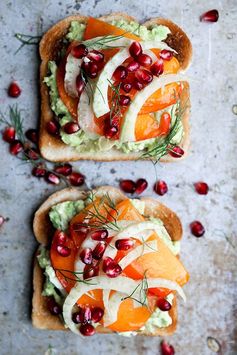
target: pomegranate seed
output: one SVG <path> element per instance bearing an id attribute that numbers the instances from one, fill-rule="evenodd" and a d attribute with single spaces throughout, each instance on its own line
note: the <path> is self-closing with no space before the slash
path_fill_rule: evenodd
<path id="1" fill-rule="evenodd" d="M 82 323 L 87 323 L 91 321 L 91 310 L 89 306 L 87 306 L 82 310 L 83 318 Z"/>
<path id="2" fill-rule="evenodd" d="M 191 232 L 194 236 L 199 237 L 203 236 L 205 232 L 205 228 L 204 227 L 201 223 L 202 222 L 200 222 L 196 220 L 197 221 L 193 221 L 190 225 Z"/>
<path id="3" fill-rule="evenodd" d="M 38 131 L 35 129 L 29 129 L 25 132 L 25 136 L 32 142 L 36 144 L 37 144 L 38 140 Z"/>
<path id="4" fill-rule="evenodd" d="M 85 87 L 85 82 L 82 78 L 80 74 L 79 74 L 76 79 L 76 88 L 79 95 L 80 96 L 83 91 Z"/>
<path id="5" fill-rule="evenodd" d="M 118 132 L 118 128 L 114 125 L 105 125 L 104 130 L 104 134 L 106 138 L 110 139 L 114 137 L 117 133 Z"/>
<path id="6" fill-rule="evenodd" d="M 174 355 L 175 353 L 174 347 L 171 345 L 164 341 L 162 341 L 160 345 L 161 347 L 161 354 L 164 355 Z"/>
<path id="7" fill-rule="evenodd" d="M 219 17 L 219 13 L 218 10 L 214 9 L 209 11 L 208 11 L 201 15 L 200 17 L 200 21 L 205 22 L 217 22 Z"/>
<path id="8" fill-rule="evenodd" d="M 120 95 L 119 102 L 120 105 L 123 106 L 127 106 L 129 105 L 131 100 L 129 96 L 124 95 Z"/>
<path id="9" fill-rule="evenodd" d="M 140 179 L 138 179 L 136 183 L 136 191 L 135 189 L 136 194 L 141 194 L 148 186 L 148 184 L 146 180 L 142 178 Z"/>
<path id="10" fill-rule="evenodd" d="M 46 175 L 46 181 L 52 184 L 58 185 L 60 182 L 60 178 L 56 175 L 53 173 L 48 172 Z"/>
<path id="11" fill-rule="evenodd" d="M 134 245 L 134 240 L 127 238 L 123 238 L 125 239 L 120 239 L 115 242 L 115 245 L 118 250 L 127 250 L 131 249 Z"/>
<path id="12" fill-rule="evenodd" d="M 151 71 L 153 75 L 158 76 L 162 74 L 164 70 L 164 63 L 162 59 L 158 59 L 150 68 Z"/>
<path id="13" fill-rule="evenodd" d="M 130 92 L 132 88 L 132 84 L 130 83 L 125 83 L 127 82 L 123 83 L 122 82 L 121 89 L 127 93 L 129 93 Z"/>
<path id="14" fill-rule="evenodd" d="M 9 147 L 10 152 L 12 155 L 16 155 L 20 153 L 23 149 L 23 147 L 22 143 L 18 140 L 14 140 L 10 145 L 10 149 Z"/>
<path id="15" fill-rule="evenodd" d="M 81 225 L 80 223 L 74 223 L 73 226 L 72 225 L 74 231 L 85 235 L 88 233 L 89 227 Z"/>
<path id="16" fill-rule="evenodd" d="M 5 218 L 4 217 L 0 215 L 0 227 L 4 224 L 5 220 Z"/>
<path id="17" fill-rule="evenodd" d="M 162 311 L 169 311 L 172 307 L 172 305 L 164 298 L 160 298 L 159 300 L 158 298 L 157 304 L 158 308 Z"/>
<path id="18" fill-rule="evenodd" d="M 9 85 L 8 90 L 8 95 L 13 98 L 16 98 L 20 96 L 21 92 L 21 90 L 19 86 L 16 82 L 13 82 Z"/>
<path id="19" fill-rule="evenodd" d="M 3 140 L 9 143 L 13 142 L 15 139 L 15 131 L 14 127 L 9 127 L 5 128 L 5 129 L 3 133 Z"/>
<path id="20" fill-rule="evenodd" d="M 69 180 L 71 185 L 76 186 L 80 186 L 84 184 L 85 179 L 84 175 L 80 174 L 82 173 L 72 172 L 71 176 L 70 174 L 69 176 Z"/>
<path id="21" fill-rule="evenodd" d="M 120 188 L 125 192 L 130 193 L 134 193 L 136 189 L 136 183 L 135 185 L 134 181 L 128 179 L 126 180 L 121 180 L 120 183 Z"/>
<path id="22" fill-rule="evenodd" d="M 78 132 L 80 128 L 79 129 L 79 125 L 75 122 L 69 122 L 67 123 L 63 126 L 63 128 L 64 132 L 68 134 L 72 134 Z"/>
<path id="23" fill-rule="evenodd" d="M 61 314 L 62 310 L 61 308 L 56 302 L 53 297 L 50 297 L 48 300 L 48 308 L 51 314 L 56 315 L 57 315 Z"/>
<path id="24" fill-rule="evenodd" d="M 91 336 L 95 334 L 95 328 L 92 326 L 94 325 L 92 325 L 88 323 L 89 324 L 82 324 L 80 327 L 80 331 L 82 335 L 87 336 Z"/>
<path id="25" fill-rule="evenodd" d="M 109 257 L 105 257 L 103 261 L 102 269 L 105 273 L 109 265 L 114 264 L 114 260 L 113 259 Z"/>
<path id="26" fill-rule="evenodd" d="M 114 262 L 112 262 L 104 268 L 105 270 L 106 275 L 110 278 L 114 278 L 119 276 L 122 272 L 121 266 Z"/>
<path id="27" fill-rule="evenodd" d="M 153 80 L 153 76 L 152 73 L 147 70 L 143 69 L 143 70 L 141 69 L 137 71 L 135 75 L 139 82 L 142 82 L 147 84 L 151 82 Z"/>
<path id="28" fill-rule="evenodd" d="M 175 147 L 171 147 L 173 148 L 169 149 L 169 153 L 172 157 L 177 158 L 179 158 L 183 156 L 184 152 L 184 151 L 181 147 L 177 146 Z"/>
<path id="29" fill-rule="evenodd" d="M 56 230 L 55 236 L 56 244 L 61 246 L 65 245 L 65 244 L 67 240 L 67 235 L 62 231 L 58 230 L 57 232 Z"/>
<path id="30" fill-rule="evenodd" d="M 165 181 L 161 180 L 159 180 L 155 183 L 154 188 L 154 190 L 157 194 L 162 196 L 163 195 L 167 193 L 168 189 L 168 187 Z"/>
<path id="31" fill-rule="evenodd" d="M 80 308 L 78 312 L 74 312 L 72 315 L 72 321 L 76 324 L 82 323 L 84 318 L 83 315 L 83 310 Z"/>
<path id="32" fill-rule="evenodd" d="M 39 152 L 34 148 L 29 148 L 31 149 L 26 149 L 25 152 L 26 157 L 32 160 L 38 160 L 39 158 Z"/>
<path id="33" fill-rule="evenodd" d="M 130 45 L 129 50 L 129 54 L 130 52 L 131 56 L 135 58 L 141 54 L 142 54 L 142 48 L 140 43 L 138 42 L 134 42 Z"/>
<path id="34" fill-rule="evenodd" d="M 54 169 L 55 172 L 64 176 L 69 176 L 72 172 L 72 168 L 71 164 L 67 163 L 64 164 L 59 166 L 56 166 Z"/>
<path id="35" fill-rule="evenodd" d="M 103 242 L 101 242 L 97 244 L 92 253 L 94 259 L 99 260 L 101 259 L 104 253 L 106 248 L 106 244 Z"/>
<path id="36" fill-rule="evenodd" d="M 102 318 L 104 314 L 104 310 L 103 309 L 99 307 L 95 307 L 94 309 L 93 307 L 91 314 L 91 318 L 94 323 L 98 323 Z"/>
<path id="37" fill-rule="evenodd" d="M 141 90 L 144 88 L 144 84 L 138 80 L 136 78 L 133 82 L 133 86 L 135 89 L 140 91 Z"/>
<path id="38" fill-rule="evenodd" d="M 52 135 L 56 136 L 59 135 L 59 124 L 56 120 L 52 120 L 48 122 L 46 128 L 47 128 L 47 132 Z"/>
<path id="39" fill-rule="evenodd" d="M 203 195 L 207 195 L 209 190 L 209 187 L 207 183 L 203 182 L 199 181 L 201 182 L 194 183 L 194 186 L 197 193 Z"/>
<path id="40" fill-rule="evenodd" d="M 46 173 L 46 170 L 43 168 L 39 166 L 37 166 L 33 168 L 32 171 L 32 175 L 36 177 L 44 177 Z"/>
<path id="41" fill-rule="evenodd" d="M 118 66 L 114 72 L 113 74 L 113 78 L 118 81 L 126 79 L 126 78 L 128 74 L 127 68 L 123 66 Z"/>
<path id="42" fill-rule="evenodd" d="M 127 67 L 128 72 L 134 72 L 140 68 L 140 64 L 136 61 L 134 60 L 130 62 Z"/>
<path id="43" fill-rule="evenodd" d="M 93 79 L 97 77 L 98 73 L 98 66 L 95 62 L 89 61 L 91 62 L 83 62 L 82 65 L 82 69 L 85 70 L 85 71 L 89 78 Z"/>
<path id="44" fill-rule="evenodd" d="M 161 59 L 162 58 L 164 60 L 170 61 L 171 60 L 173 56 L 173 52 L 168 50 L 164 50 L 166 49 L 162 50 L 161 51 L 159 55 Z"/>
<path id="45" fill-rule="evenodd" d="M 83 263 L 87 265 L 90 265 L 92 262 L 92 249 L 90 248 L 86 248 L 82 250 L 80 254 L 80 258 Z"/>
<path id="46" fill-rule="evenodd" d="M 104 54 L 96 50 L 93 50 L 89 52 L 87 56 L 90 60 L 97 62 L 103 62 L 104 60 Z"/>
<path id="47" fill-rule="evenodd" d="M 152 59 L 149 55 L 142 53 L 136 58 L 136 59 L 140 65 L 147 67 L 151 65 L 152 63 Z"/>
<path id="48" fill-rule="evenodd" d="M 71 49 L 71 54 L 76 58 L 82 58 L 84 57 L 88 54 L 88 50 L 84 44 L 80 44 L 76 46 Z"/>
<path id="49" fill-rule="evenodd" d="M 86 265 L 84 269 L 83 276 L 84 280 L 85 279 L 91 278 L 98 275 L 99 273 L 99 267 L 97 266 Z"/>
<path id="50" fill-rule="evenodd" d="M 56 248 L 57 251 L 60 256 L 64 257 L 68 257 L 71 253 L 71 249 L 66 246 L 61 245 L 57 245 Z"/>
<path id="51" fill-rule="evenodd" d="M 97 230 L 92 232 L 90 235 L 90 237 L 94 240 L 98 241 L 102 241 L 106 239 L 107 239 L 108 235 L 108 231 L 105 229 L 100 229 L 102 230 Z"/>

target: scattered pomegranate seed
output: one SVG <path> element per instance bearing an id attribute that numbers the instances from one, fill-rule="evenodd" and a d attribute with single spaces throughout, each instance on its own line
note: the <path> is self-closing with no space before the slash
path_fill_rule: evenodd
<path id="1" fill-rule="evenodd" d="M 80 96 L 83 91 L 85 87 L 85 82 L 82 78 L 80 74 L 79 74 L 76 79 L 76 88 L 79 95 Z"/>
<path id="2" fill-rule="evenodd" d="M 217 22 L 219 18 L 219 14 L 218 10 L 214 9 L 209 11 L 208 11 L 204 13 L 200 16 L 200 21 L 205 22 Z"/>
<path id="3" fill-rule="evenodd" d="M 87 56 L 90 60 L 97 62 L 103 62 L 104 60 L 104 54 L 96 50 L 93 50 L 89 52 Z"/>
<path id="4" fill-rule="evenodd" d="M 163 51 L 162 49 L 159 55 L 161 59 L 162 58 L 164 60 L 169 61 L 171 60 L 173 56 L 173 52 L 168 50 L 163 49 Z"/>
<path id="5" fill-rule="evenodd" d="M 106 271 L 106 270 L 109 265 L 114 263 L 114 260 L 113 259 L 109 257 L 105 257 L 103 261 L 102 269 L 105 273 Z"/>
<path id="6" fill-rule="evenodd" d="M 102 318 L 104 314 L 104 310 L 103 309 L 99 307 L 96 307 L 92 309 L 91 314 L 91 318 L 94 323 L 98 323 Z"/>
<path id="7" fill-rule="evenodd" d="M 85 57 L 88 53 L 88 50 L 84 44 L 80 44 L 76 46 L 74 46 L 71 50 L 71 54 L 76 58 L 81 58 Z"/>
<path id="8" fill-rule="evenodd" d="M 20 153 L 23 149 L 23 144 L 18 140 L 14 140 L 10 145 L 10 149 L 9 147 L 10 152 L 12 155 L 16 155 Z"/>
<path id="9" fill-rule="evenodd" d="M 134 240 L 133 240 L 129 238 L 123 238 L 125 239 L 120 239 L 115 242 L 115 245 L 118 250 L 126 250 L 124 251 L 131 249 L 134 245 Z"/>
<path id="10" fill-rule="evenodd" d="M 113 78 L 118 81 L 126 79 L 126 78 L 128 74 L 127 68 L 121 65 L 117 67 L 113 74 Z"/>
<path id="11" fill-rule="evenodd" d="M 143 69 L 139 69 L 135 74 L 135 75 L 139 82 L 142 82 L 146 84 L 150 83 L 153 79 L 153 77 L 152 73 L 147 70 Z"/>
<path id="12" fill-rule="evenodd" d="M 148 184 L 146 180 L 142 178 L 140 179 L 138 179 L 136 183 L 136 191 L 135 189 L 136 194 L 141 194 L 148 186 Z"/>
<path id="13" fill-rule="evenodd" d="M 132 84 L 130 83 L 125 83 L 127 82 L 123 83 L 122 82 L 121 89 L 127 93 L 129 93 L 130 92 L 132 88 Z"/>
<path id="14" fill-rule="evenodd" d="M 105 268 L 104 266 L 104 271 L 109 278 L 113 278 L 117 277 L 122 273 L 122 269 L 119 264 L 118 264 L 113 261 L 113 262 L 108 263 L 108 264 Z"/>
<path id="15" fill-rule="evenodd" d="M 181 158 L 183 156 L 184 152 L 184 151 L 181 147 L 177 146 L 175 147 L 173 147 L 169 149 L 169 153 L 172 157 L 177 158 Z"/>
<path id="16" fill-rule="evenodd" d="M 47 132 L 52 135 L 56 136 L 59 135 L 59 123 L 54 119 L 52 120 L 47 123 L 46 129 L 47 127 Z"/>
<path id="17" fill-rule="evenodd" d="M 43 167 L 37 166 L 33 168 L 32 171 L 32 175 L 36 177 L 44 177 L 46 173 L 46 171 Z"/>
<path id="18" fill-rule="evenodd" d="M 38 140 L 38 131 L 35 129 L 29 129 L 25 132 L 25 136 L 32 142 L 36 144 L 37 144 Z"/>
<path id="19" fill-rule="evenodd" d="M 64 176 L 69 176 L 72 172 L 72 168 L 71 164 L 67 163 L 64 164 L 59 166 L 56 166 L 54 169 L 55 172 Z"/>
<path id="20" fill-rule="evenodd" d="M 199 181 L 200 182 L 194 183 L 194 186 L 197 193 L 203 195 L 207 195 L 209 190 L 209 187 L 207 183 Z"/>
<path id="21" fill-rule="evenodd" d="M 191 232 L 194 236 L 199 237 L 203 236 L 205 232 L 205 228 L 204 227 L 201 223 L 202 222 L 200 222 L 196 220 L 197 221 L 193 221 L 190 225 Z"/>
<path id="22" fill-rule="evenodd" d="M 135 89 L 140 91 L 141 90 L 144 88 L 144 84 L 138 80 L 136 79 L 134 79 L 133 84 L 133 86 Z"/>
<path id="23" fill-rule="evenodd" d="M 90 265 L 92 262 L 92 249 L 90 248 L 86 248 L 82 250 L 80 254 L 80 258 L 83 263 L 87 265 Z"/>
<path id="24" fill-rule="evenodd" d="M 4 217 L 0 215 L 0 227 L 4 224 L 5 220 L 5 218 Z"/>
<path id="25" fill-rule="evenodd" d="M 98 275 L 99 273 L 99 267 L 97 266 L 86 265 L 84 269 L 83 276 L 84 279 L 87 279 Z"/>
<path id="26" fill-rule="evenodd" d="M 152 59 L 149 55 L 142 53 L 139 55 L 138 55 L 136 59 L 140 65 L 147 67 L 151 65 L 152 63 Z"/>
<path id="27" fill-rule="evenodd" d="M 58 230 L 55 232 L 55 236 L 56 244 L 61 246 L 65 245 L 65 244 L 67 240 L 67 235 L 62 231 Z"/>
<path id="28" fill-rule="evenodd" d="M 109 139 L 113 138 L 116 134 L 117 134 L 118 130 L 117 126 L 116 126 L 112 124 L 110 124 L 110 120 L 109 120 L 105 122 L 104 133 L 105 137 Z"/>
<path id="29" fill-rule="evenodd" d="M 8 90 L 8 95 L 13 98 L 16 98 L 20 96 L 21 92 L 21 90 L 19 86 L 16 82 L 13 82 L 9 85 Z"/>
<path id="30" fill-rule="evenodd" d="M 60 183 L 60 179 L 57 175 L 53 174 L 55 173 L 47 172 L 45 177 L 47 182 L 48 182 L 52 184 L 57 185 Z"/>
<path id="31" fill-rule="evenodd" d="M 92 325 L 88 323 L 89 324 L 82 324 L 80 327 L 80 331 L 82 335 L 87 336 L 91 336 L 95 334 L 95 328 L 92 326 L 94 325 Z"/>
<path id="32" fill-rule="evenodd" d="M 158 298 L 157 304 L 158 308 L 162 311 L 169 311 L 172 307 L 172 305 L 164 298 L 160 298 L 159 300 Z"/>
<path id="33" fill-rule="evenodd" d="M 83 315 L 83 310 L 80 308 L 78 312 L 74 312 L 72 315 L 72 321 L 76 324 L 82 323 L 84 318 Z"/>
<path id="34" fill-rule="evenodd" d="M 134 193 L 136 189 L 136 183 L 135 185 L 134 181 L 128 179 L 126 180 L 121 180 L 120 182 L 120 186 L 121 190 L 122 190 L 127 193 Z"/>
<path id="35" fill-rule="evenodd" d="M 154 190 L 157 194 L 161 196 L 167 193 L 168 189 L 168 187 L 165 181 L 161 180 L 159 180 L 155 183 L 154 188 Z"/>
<path id="36" fill-rule="evenodd" d="M 82 173 L 72 172 L 72 174 L 68 176 L 71 185 L 76 186 L 80 186 L 84 184 L 85 179 L 84 175 L 80 174 Z"/>
<path id="37" fill-rule="evenodd" d="M 57 251 L 59 255 L 61 255 L 63 257 L 68 257 L 71 253 L 71 249 L 66 246 L 61 245 L 57 245 L 56 248 Z"/>
<path id="38" fill-rule="evenodd" d="M 61 308 L 56 302 L 53 297 L 50 297 L 47 302 L 48 308 L 51 314 L 56 315 L 57 315 L 61 314 L 62 310 Z"/>
<path id="39" fill-rule="evenodd" d="M 162 341 L 160 345 L 161 347 L 161 354 L 164 355 L 174 355 L 175 353 L 174 347 L 171 345 L 164 341 Z"/>
<path id="40" fill-rule="evenodd" d="M 164 63 L 162 59 L 158 59 L 150 68 L 151 71 L 153 75 L 157 76 L 157 77 L 163 73 L 164 69 Z"/>
<path id="41" fill-rule="evenodd" d="M 3 133 L 3 140 L 9 143 L 12 143 L 15 139 L 15 131 L 14 127 L 6 127 Z"/>
<path id="42" fill-rule="evenodd" d="M 128 73 L 129 72 L 134 72 L 140 68 L 140 64 L 136 61 L 134 60 L 130 62 L 127 66 Z"/>
<path id="43" fill-rule="evenodd" d="M 130 45 L 129 50 L 129 54 L 130 52 L 131 56 L 135 58 L 141 54 L 142 54 L 142 48 L 140 43 L 138 42 L 134 42 Z"/>
<path id="44" fill-rule="evenodd" d="M 102 258 L 106 248 L 106 244 L 103 242 L 99 242 L 94 249 L 92 253 L 94 259 L 99 260 Z"/>
<path id="45" fill-rule="evenodd" d="M 119 104 L 122 106 L 127 106 L 129 105 L 131 100 L 129 96 L 124 95 L 120 95 L 119 100 Z"/>
<path id="46" fill-rule="evenodd" d="M 105 229 L 99 229 L 101 230 L 97 230 L 90 233 L 90 237 L 94 240 L 98 241 L 102 241 L 106 239 L 107 239 L 108 235 L 108 231 Z"/>
<path id="47" fill-rule="evenodd" d="M 40 156 L 39 155 L 38 149 L 37 151 L 35 148 L 28 148 L 30 149 L 26 149 L 25 152 L 26 157 L 32 160 L 38 160 Z"/>
<path id="48" fill-rule="evenodd" d="M 80 128 L 78 124 L 75 122 L 70 122 L 66 123 L 63 127 L 64 132 L 68 134 L 72 134 L 78 132 Z"/>

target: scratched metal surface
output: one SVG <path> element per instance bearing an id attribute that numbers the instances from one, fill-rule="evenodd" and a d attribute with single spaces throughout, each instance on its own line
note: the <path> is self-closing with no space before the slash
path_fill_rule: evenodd
<path id="1" fill-rule="evenodd" d="M 189 71 L 192 93 L 192 146 L 190 156 L 185 162 L 157 166 L 158 177 L 167 181 L 170 190 L 161 200 L 176 211 L 182 219 L 184 230 L 181 258 L 192 276 L 190 282 L 185 288 L 188 300 L 184 306 L 180 300 L 178 331 L 170 339 L 178 354 L 208 355 L 212 353 L 206 342 L 207 336 L 212 336 L 219 340 L 222 347 L 222 354 L 233 354 L 237 352 L 236 341 L 236 278 L 237 274 L 236 251 L 236 173 L 236 124 L 237 116 L 232 113 L 232 105 L 237 103 L 236 85 L 237 81 L 237 27 L 237 0 L 210 1 L 190 0 L 151 1 L 121 0 L 111 2 L 103 0 L 67 1 L 52 0 L 32 1 L 23 0 L 11 1 L 1 0 L 0 5 L 0 78 L 0 101 L 1 111 L 6 113 L 9 104 L 17 103 L 23 111 L 25 128 L 36 126 L 39 114 L 38 71 L 38 61 L 35 47 L 26 47 L 15 55 L 18 43 L 13 37 L 15 32 L 40 34 L 64 16 L 79 12 L 83 14 L 95 16 L 114 11 L 125 11 L 142 21 L 151 17 L 161 16 L 169 18 L 183 27 L 191 38 L 194 49 L 193 63 Z M 131 339 L 114 336 L 97 336 L 84 340 L 72 334 L 60 332 L 40 331 L 32 328 L 30 320 L 31 294 L 31 270 L 32 254 L 36 247 L 31 227 L 32 214 L 40 203 L 56 189 L 31 177 L 30 168 L 8 154 L 7 145 L 0 140 L 1 152 L 0 181 L 0 214 L 10 219 L 0 230 L 0 275 L 1 280 L 0 319 L 0 354 L 45 354 L 50 344 L 55 354 L 133 354 L 144 355 L 159 354 L 159 338 L 136 337 Z M 120 178 L 138 178 L 145 175 L 149 182 L 148 195 L 153 195 L 152 186 L 155 180 L 155 170 L 149 162 L 115 163 L 103 163 L 83 162 L 75 164 L 87 177 L 87 186 L 107 184 L 117 186 Z M 199 15 L 209 8 L 218 8 L 221 17 L 217 24 L 208 25 L 199 22 Z M 206 235 L 198 240 L 190 235 L 188 224 L 195 219 L 200 219 L 206 227 Z M 7 97 L 6 88 L 12 79 L 18 80 L 23 90 L 20 98 L 16 101 Z M 212 189 L 206 197 L 195 194 L 192 187 L 193 182 L 202 179 L 207 181 Z"/>

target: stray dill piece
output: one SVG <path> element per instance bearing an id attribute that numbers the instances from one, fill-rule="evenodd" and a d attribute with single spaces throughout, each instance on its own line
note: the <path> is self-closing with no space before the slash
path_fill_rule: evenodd
<path id="1" fill-rule="evenodd" d="M 21 142 L 24 143 L 25 141 L 25 137 L 23 131 L 23 120 L 21 116 L 21 114 L 22 110 L 19 110 L 17 105 L 12 105 L 14 106 L 9 106 L 9 115 L 10 121 L 7 121 L 4 117 L 2 113 L 0 113 L 1 117 L 0 119 L 0 123 L 3 123 L 10 127 L 14 127 L 16 134 L 16 135 Z"/>
<path id="2" fill-rule="evenodd" d="M 15 33 L 14 37 L 19 41 L 21 42 L 21 44 L 17 50 L 16 50 L 15 54 L 16 54 L 26 45 L 38 45 L 40 41 L 41 37 L 42 36 L 33 36 L 20 33 Z"/>
<path id="3" fill-rule="evenodd" d="M 77 272 L 65 269 L 57 269 L 56 267 L 55 272 L 57 272 L 67 280 L 74 281 L 79 283 L 83 283 L 89 285 L 96 285 L 95 283 L 91 283 L 92 279 L 88 279 L 84 280 L 84 279 L 79 277 L 78 275 L 83 275 L 83 272 Z M 65 273 L 69 274 L 71 276 L 67 276 Z"/>

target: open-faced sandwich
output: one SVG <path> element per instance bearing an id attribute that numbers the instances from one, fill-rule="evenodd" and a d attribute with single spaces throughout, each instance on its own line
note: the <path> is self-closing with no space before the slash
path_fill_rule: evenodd
<path id="1" fill-rule="evenodd" d="M 41 94 L 41 118 L 39 143 L 42 156 L 51 161 L 60 161 L 88 159 L 105 161 L 147 159 L 170 161 L 183 157 L 187 154 L 189 142 L 189 88 L 184 71 L 190 63 L 192 52 L 191 44 L 186 34 L 173 22 L 160 18 L 155 18 L 141 25 L 133 18 L 124 14 L 112 14 L 98 19 L 77 15 L 68 17 L 54 25 L 43 37 L 40 44 L 41 67 L 40 72 Z"/>
<path id="2" fill-rule="evenodd" d="M 32 320 L 35 327 L 43 329 L 68 330 L 87 336 L 92 335 L 96 332 L 101 333 L 116 332 L 123 335 L 135 335 L 139 334 L 155 336 L 174 333 L 177 321 L 177 308 L 176 299 L 177 295 L 185 299 L 182 287 L 189 280 L 189 275 L 178 257 L 182 232 L 182 227 L 178 216 L 164 205 L 151 198 L 129 199 L 117 189 L 110 187 L 101 187 L 92 191 L 80 191 L 75 188 L 69 188 L 55 193 L 45 201 L 35 214 L 33 227 L 36 238 L 40 244 L 35 257 L 33 282 L 34 286 Z"/>

